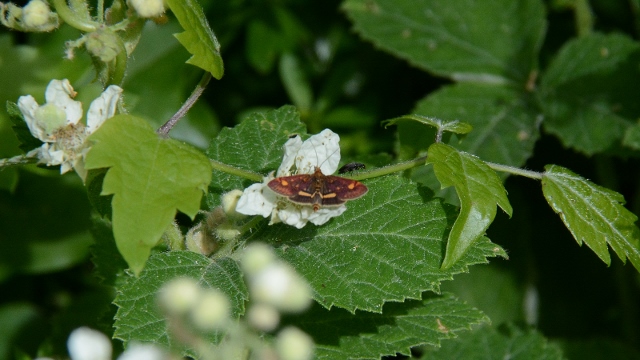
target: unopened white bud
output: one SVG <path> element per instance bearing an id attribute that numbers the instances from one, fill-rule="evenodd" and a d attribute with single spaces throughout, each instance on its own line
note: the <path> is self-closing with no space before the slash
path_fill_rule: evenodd
<path id="1" fill-rule="evenodd" d="M 234 225 L 230 223 L 223 223 L 218 226 L 215 230 L 215 234 L 217 238 L 223 241 L 228 241 L 236 239 L 241 234 L 239 229 Z"/>
<path id="2" fill-rule="evenodd" d="M 283 263 L 278 262 L 270 265 L 251 278 L 249 282 L 251 294 L 254 300 L 272 305 L 281 311 L 290 312 L 299 312 L 307 308 L 311 302 L 311 290 L 307 283 L 289 266 Z"/>
<path id="3" fill-rule="evenodd" d="M 193 279 L 187 277 L 174 279 L 163 285 L 159 293 L 159 301 L 163 308 L 170 312 L 177 314 L 183 314 L 192 309 L 198 301 L 202 291 L 197 282 Z"/>
<path id="4" fill-rule="evenodd" d="M 263 304 L 258 303 L 250 307 L 247 314 L 247 320 L 253 327 L 262 331 L 269 332 L 275 329 L 278 325 L 280 320 L 280 316 L 278 311 L 271 305 Z"/>
<path id="5" fill-rule="evenodd" d="M 231 307 L 228 297 L 220 291 L 215 289 L 207 289 L 203 294 L 191 313 L 191 318 L 194 324 L 199 328 L 203 330 L 213 330 L 223 328 L 230 318 Z"/>
<path id="6" fill-rule="evenodd" d="M 67 347 L 72 360 L 111 360 L 112 351 L 111 342 L 107 336 L 100 332 L 86 327 L 82 327 L 74 330 L 70 335 L 67 342 Z"/>
<path id="7" fill-rule="evenodd" d="M 276 261 L 276 257 L 272 250 L 267 244 L 256 243 L 248 246 L 244 251 L 242 256 L 241 265 L 244 272 L 249 276 L 255 275 L 271 264 Z"/>
<path id="8" fill-rule="evenodd" d="M 142 344 L 132 343 L 116 360 L 163 360 L 169 358 L 165 352 L 161 349 L 156 346 L 149 344 Z"/>
<path id="9" fill-rule="evenodd" d="M 294 327 L 287 327 L 278 334 L 276 342 L 276 348 L 281 360 L 307 360 L 313 358 L 314 345 L 313 340 L 305 333 Z"/>
<path id="10" fill-rule="evenodd" d="M 222 209 L 229 219 L 234 220 L 239 220 L 247 216 L 237 212 L 236 207 L 238 203 L 239 198 L 244 194 L 242 190 L 235 189 L 222 195 L 221 200 L 222 205 Z"/>
<path id="11" fill-rule="evenodd" d="M 147 18 L 152 18 L 157 17 L 163 14 L 165 10 L 164 0 L 128 0 L 128 4 L 133 7 L 140 17 Z"/>
<path id="12" fill-rule="evenodd" d="M 203 227 L 201 223 L 191 228 L 187 233 L 185 239 L 186 246 L 188 250 L 208 256 L 215 251 L 218 246 L 218 244 L 211 236 L 207 236 Z"/>
<path id="13" fill-rule="evenodd" d="M 35 28 L 45 25 L 49 20 L 50 14 L 51 12 L 49 6 L 44 2 L 40 0 L 31 0 L 23 9 L 23 21 L 26 27 Z"/>

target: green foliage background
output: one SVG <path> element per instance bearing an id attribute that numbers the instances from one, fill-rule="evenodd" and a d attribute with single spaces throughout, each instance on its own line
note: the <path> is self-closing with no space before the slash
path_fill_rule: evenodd
<path id="1" fill-rule="evenodd" d="M 487 160 L 543 172 L 546 164 L 557 164 L 624 195 L 629 210 L 640 215 L 638 116 L 640 5 L 637 1 L 455 1 L 416 0 L 276 1 L 201 1 L 201 5 L 218 39 L 225 68 L 221 81 L 212 80 L 204 96 L 170 135 L 204 150 L 209 157 L 264 174 L 277 166 L 286 133 L 305 133 L 293 109 L 281 105 L 295 104 L 310 134 L 328 127 L 340 134 L 344 162 L 355 159 L 374 167 L 424 154 L 434 139 L 433 131 L 416 123 L 400 123 L 397 128 L 382 129 L 380 122 L 409 112 L 472 123 L 474 131 L 461 140 L 452 135 L 449 144 Z M 315 337 L 321 358 L 373 357 L 414 350 L 413 356 L 431 358 L 503 358 L 516 352 L 521 358 L 622 359 L 640 357 L 640 278 L 631 263 L 625 265 L 616 257 L 602 259 L 586 246 L 579 247 L 563 223 L 545 201 L 538 182 L 518 177 L 507 177 L 505 184 L 513 211 L 511 219 L 499 210 L 487 237 L 507 251 L 508 259 L 492 258 L 489 265 L 461 267 L 439 274 L 427 261 L 443 235 L 409 227 L 425 217 L 441 224 L 425 230 L 452 227 L 458 203 L 451 187 L 441 191 L 432 167 L 420 167 L 399 177 L 392 176 L 367 182 L 372 191 L 365 199 L 349 205 L 349 211 L 326 226 L 296 231 L 280 227 L 260 228 L 252 239 L 298 238 L 301 243 L 288 248 L 276 240 L 281 256 L 296 265 L 314 286 L 319 304 L 301 318 L 289 320 Z M 109 223 L 94 216 L 84 187 L 73 173 L 60 177 L 57 171 L 28 167 L 0 170 L 0 358 L 44 351 L 63 355 L 69 331 L 84 324 L 114 335 L 113 318 L 118 319 L 114 336 L 127 341 L 136 331 L 136 321 L 122 322 L 122 312 L 137 294 L 149 301 L 157 284 L 147 280 L 141 288 L 133 277 L 122 275 L 125 267 L 114 246 Z M 165 25 L 148 24 L 127 70 L 124 86 L 128 111 L 158 127 L 178 109 L 201 75 L 198 69 L 184 63 L 191 57 L 171 34 L 183 32 L 175 18 Z M 78 34 L 64 26 L 52 34 L 22 35 L 0 29 L 0 104 L 30 93 L 41 103 L 44 89 L 51 78 L 69 78 L 86 104 L 101 92 L 86 54 L 78 54 L 73 62 L 62 59 L 64 41 Z M 233 264 L 222 259 L 211 265 L 187 269 L 195 276 L 214 279 L 218 270 L 230 276 L 221 288 L 233 296 L 235 315 L 243 313 L 246 289 L 237 289 L 240 277 Z M 248 181 L 214 172 L 204 208 L 217 204 L 220 192 L 248 185 Z M 8 114 L 0 110 L 0 158 L 20 154 Z M 351 268 L 373 263 L 386 284 L 402 283 L 408 287 L 374 289 L 363 285 L 369 273 L 347 276 Z M 462 264 L 482 263 L 497 248 L 484 238 Z M 146 276 L 159 272 L 179 259 L 153 253 Z M 446 315 L 460 312 L 465 321 L 444 332 L 434 324 L 434 313 L 454 324 Z M 343 287 L 362 297 L 344 298 L 345 289 L 324 290 L 332 271 L 343 277 Z M 379 215 L 414 207 L 416 211 L 389 226 Z M 391 253 L 374 241 L 408 240 L 408 245 Z M 379 237 L 348 240 L 350 234 L 375 230 Z M 282 128 L 261 131 L 256 124 L 279 122 Z M 204 262 L 194 254 L 179 254 L 180 261 Z M 372 213 L 369 202 L 390 207 Z M 472 324 L 486 323 L 474 332 L 462 331 Z M 425 249 L 414 238 L 434 240 Z M 443 290 L 450 294 L 439 297 L 426 290 Z M 354 330 L 329 336 L 337 327 Z M 242 151 L 259 141 L 263 147 Z M 434 194 L 444 198 L 422 202 Z M 581 11 L 589 4 L 591 17 Z M 184 227 L 190 220 L 178 217 Z M 249 114 L 270 109 L 277 112 Z M 318 319 L 327 320 L 324 329 Z"/>

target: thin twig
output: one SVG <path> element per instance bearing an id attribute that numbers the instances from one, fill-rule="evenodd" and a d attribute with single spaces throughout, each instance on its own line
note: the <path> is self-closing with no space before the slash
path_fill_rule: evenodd
<path id="1" fill-rule="evenodd" d="M 183 118 L 190 109 L 197 101 L 202 94 L 211 78 L 211 74 L 209 72 L 205 72 L 205 73 L 196 87 L 180 109 L 163 125 L 157 130 L 157 134 L 163 137 L 168 137 L 168 134 L 181 118 Z"/>

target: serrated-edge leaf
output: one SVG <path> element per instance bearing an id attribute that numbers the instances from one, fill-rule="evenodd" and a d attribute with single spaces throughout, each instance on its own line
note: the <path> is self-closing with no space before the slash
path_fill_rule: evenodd
<path id="1" fill-rule="evenodd" d="M 381 312 L 384 302 L 420 299 L 424 291 L 439 292 L 440 282 L 452 279 L 455 274 L 468 271 L 470 265 L 488 262 L 487 257 L 506 256 L 504 250 L 484 237 L 474 243 L 461 259 L 449 269 L 444 270 L 440 267 L 444 254 L 446 236 L 455 216 L 456 210 L 430 195 L 422 192 L 427 190 L 401 177 L 389 176 L 365 181 L 370 190 L 364 197 L 347 203 L 348 210 L 340 216 L 321 226 L 307 225 L 303 230 L 280 224 L 265 226 L 247 236 L 246 240 L 267 242 L 277 247 L 279 256 L 293 266 L 309 283 L 314 291 L 314 299 L 326 308 L 340 307 L 352 312 L 359 310 Z"/>
<path id="2" fill-rule="evenodd" d="M 186 345 L 176 342 L 170 331 L 170 326 L 158 306 L 157 297 L 157 292 L 166 282 L 179 277 L 188 277 L 198 281 L 201 287 L 221 290 L 227 295 L 231 303 L 232 317 L 237 318 L 245 312 L 244 304 L 248 299 L 248 293 L 240 270 L 236 261 L 229 258 L 224 258 L 212 260 L 203 255 L 187 251 L 175 251 L 156 254 L 150 257 L 147 266 L 138 277 L 128 275 L 125 282 L 119 290 L 114 302 L 119 307 L 115 319 L 115 328 L 114 337 L 123 340 L 126 345 L 132 341 L 143 342 L 149 342 L 170 347 L 181 347 L 186 352 Z M 207 339 L 213 343 L 217 343 L 220 339 L 221 334 L 213 333 Z"/>
<path id="3" fill-rule="evenodd" d="M 306 134 L 306 126 L 300 122 L 300 115 L 294 106 L 287 105 L 278 109 L 253 113 L 246 118 L 238 125 L 233 128 L 223 128 L 207 150 L 207 156 L 223 163 L 245 169 L 259 172 L 265 174 L 278 168 L 284 153 L 282 147 L 290 135 L 297 134 L 302 136 Z M 212 180 L 209 186 L 211 196 L 234 189 L 242 189 L 251 184 L 245 179 L 219 171 L 213 170 Z M 210 198 L 208 205 L 212 206 L 218 201 Z"/>
<path id="4" fill-rule="evenodd" d="M 522 330 L 511 324 L 507 324 L 497 329 L 486 325 L 478 328 L 471 332 L 463 334 L 457 338 L 443 343 L 441 348 L 429 350 L 424 354 L 424 358 L 437 360 L 444 359 L 525 359 L 548 360 L 558 360 L 565 359 L 559 346 L 550 342 L 541 334 L 533 329 Z"/>
<path id="5" fill-rule="evenodd" d="M 211 167 L 209 160 L 195 148 L 172 139 L 160 139 L 145 120 L 129 115 L 117 115 L 104 123 L 89 139 L 94 143 L 87 155 L 85 165 L 87 169 L 109 168 L 103 182 L 102 195 L 113 195 L 112 206 L 112 216 L 113 230 L 118 249 L 134 272 L 139 273 L 143 268 L 152 247 L 156 245 L 162 234 L 174 218 L 177 210 L 191 217 L 195 216 L 199 209 L 202 195 L 210 181 Z"/>
<path id="6" fill-rule="evenodd" d="M 509 0 L 489 1 L 403 0 L 349 0 L 342 3 L 342 7 L 354 24 L 356 31 L 382 49 L 428 71 L 460 81 L 470 81 L 496 84 L 515 83 L 524 83 L 536 65 L 537 54 L 542 43 L 546 27 L 543 4 L 538 0 L 513 1 Z"/>
<path id="7" fill-rule="evenodd" d="M 191 58 L 187 60 L 187 63 L 197 66 L 211 73 L 216 79 L 220 79 L 224 73 L 224 67 L 220 51 L 220 45 L 208 23 L 201 6 L 196 0 L 166 0 L 167 5 L 172 11 L 185 31 L 175 35 L 179 42 L 192 54 Z"/>
<path id="8" fill-rule="evenodd" d="M 443 269 L 449 268 L 463 255 L 476 239 L 482 236 L 495 217 L 496 213 L 496 204 L 511 217 L 512 209 L 507 197 L 505 189 L 496 173 L 481 160 L 473 155 L 459 151 L 454 148 L 444 144 L 433 144 L 428 151 L 427 162 L 433 164 L 434 171 L 443 188 L 454 186 L 461 203 L 460 213 L 448 237 L 446 255 L 442 265 Z"/>
<path id="9" fill-rule="evenodd" d="M 601 260 L 610 266 L 610 257 L 607 245 L 611 246 L 620 259 L 624 262 L 628 258 L 637 270 L 640 271 L 640 230 L 635 224 L 638 217 L 623 206 L 625 201 L 622 195 L 614 191 L 595 184 L 565 168 L 555 165 L 547 165 L 542 180 L 542 188 L 545 198 L 554 211 L 559 214 L 563 222 L 580 246 L 584 241 L 596 254 Z"/>
<path id="10" fill-rule="evenodd" d="M 460 333 L 471 329 L 473 325 L 490 322 L 485 314 L 449 294 L 439 295 L 428 294 L 421 300 L 409 300 L 402 303 L 386 303 L 381 314 L 361 313 L 351 314 L 341 309 L 328 310 L 317 307 L 296 318 L 296 324 L 315 339 L 315 356 L 319 359 L 378 359 L 383 356 L 400 354 L 409 355 L 411 347 L 425 345 L 439 346 L 441 340 L 455 338 Z"/>
<path id="11" fill-rule="evenodd" d="M 10 121 L 13 123 L 12 128 L 16 136 L 20 142 L 20 149 L 24 151 L 25 153 L 33 149 L 40 147 L 43 143 L 32 135 L 24 119 L 24 116 L 16 103 L 7 100 L 6 106 Z"/>
<path id="12" fill-rule="evenodd" d="M 417 114 L 411 114 L 384 121 L 383 124 L 385 127 L 393 125 L 402 120 L 413 120 L 425 125 L 433 127 L 437 129 L 458 134 L 466 134 L 472 131 L 473 129 L 472 125 L 458 120 L 449 121 L 445 121 L 434 117 L 425 116 Z"/>

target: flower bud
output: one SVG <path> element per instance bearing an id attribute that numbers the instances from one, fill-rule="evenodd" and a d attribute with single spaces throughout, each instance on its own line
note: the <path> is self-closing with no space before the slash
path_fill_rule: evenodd
<path id="1" fill-rule="evenodd" d="M 93 32 L 88 35 L 85 45 L 88 52 L 92 55 L 98 58 L 103 62 L 109 62 L 115 59 L 121 49 L 119 44 L 120 40 L 114 32 L 108 29 L 100 29 L 97 31 Z"/>
<path id="2" fill-rule="evenodd" d="M 184 277 L 186 278 L 176 278 L 163 285 L 159 292 L 159 302 L 167 311 L 178 314 L 183 314 L 193 308 L 198 301 L 202 291 L 197 282 L 193 279 Z"/>
<path id="3" fill-rule="evenodd" d="M 307 308 L 311 302 L 311 290 L 305 281 L 289 266 L 283 263 L 277 262 L 268 266 L 251 278 L 249 282 L 251 294 L 256 301 L 266 303 L 275 307 L 281 311 L 290 312 L 299 312 Z"/>
<path id="4" fill-rule="evenodd" d="M 311 359 L 313 356 L 314 344 L 312 339 L 305 333 L 294 327 L 287 327 L 278 334 L 276 342 L 276 348 L 281 360 L 304 360 Z"/>
<path id="5" fill-rule="evenodd" d="M 215 230 L 216 237 L 221 240 L 226 242 L 235 239 L 241 234 L 239 230 L 235 225 L 228 223 L 223 223 L 218 226 Z"/>
<path id="6" fill-rule="evenodd" d="M 222 328 L 230 320 L 231 306 L 228 297 L 220 291 L 215 289 L 209 289 L 204 291 L 201 297 L 191 312 L 191 318 L 194 324 L 199 328 L 203 330 L 213 330 Z"/>
<path id="7" fill-rule="evenodd" d="M 71 359 L 76 360 L 111 360 L 112 351 L 111 342 L 107 336 L 98 331 L 86 327 L 82 327 L 74 330 L 70 335 L 67 342 L 67 346 Z"/>
<path id="8" fill-rule="evenodd" d="M 165 9 L 163 0 L 128 0 L 128 4 L 133 7 L 140 17 L 147 18 L 152 18 L 160 16 L 164 13 Z"/>
<path id="9" fill-rule="evenodd" d="M 238 203 L 239 198 L 244 194 L 242 190 L 235 189 L 222 195 L 221 200 L 222 205 L 222 209 L 229 219 L 234 220 L 239 220 L 247 216 L 237 212 L 236 207 Z"/>
<path id="10" fill-rule="evenodd" d="M 166 353 L 156 346 L 149 344 L 144 344 L 132 343 L 116 360 L 162 360 L 169 359 Z"/>
<path id="11" fill-rule="evenodd" d="M 40 0 L 31 0 L 23 9 L 23 19 L 24 25 L 30 28 L 38 28 L 48 23 L 51 12 L 49 6 L 44 2 Z"/>
<path id="12" fill-rule="evenodd" d="M 274 330 L 278 326 L 280 318 L 279 312 L 273 307 L 269 305 L 263 304 L 255 304 L 250 307 L 247 313 L 247 320 L 253 327 L 262 331 L 268 332 Z"/>
<path id="13" fill-rule="evenodd" d="M 276 261 L 276 258 L 270 247 L 264 244 L 256 243 L 248 246 L 244 251 L 242 256 L 241 265 L 244 272 L 249 276 L 255 275 L 272 263 Z"/>

